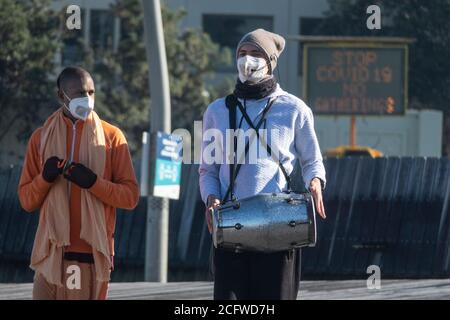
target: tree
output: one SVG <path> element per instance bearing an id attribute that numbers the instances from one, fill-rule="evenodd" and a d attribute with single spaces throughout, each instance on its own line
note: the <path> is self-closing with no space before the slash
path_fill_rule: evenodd
<path id="1" fill-rule="evenodd" d="M 53 63 L 58 47 L 57 39 L 58 21 L 56 13 L 49 9 L 49 0 L 18 1 L 10 0 L 0 0 L 0 108 L 1 112 L 0 123 L 0 145 L 5 138 L 8 132 L 14 128 L 18 138 L 22 140 L 28 139 L 32 129 L 42 122 L 46 114 L 55 107 L 55 91 L 54 86 Z"/>
<path id="2" fill-rule="evenodd" d="M 43 123 L 48 115 L 56 109 L 59 104 L 57 100 L 55 83 L 57 67 L 54 63 L 64 43 L 70 40 L 71 45 L 80 44 L 79 60 L 81 65 L 92 73 L 96 86 L 96 110 L 102 118 L 121 127 L 127 135 L 132 154 L 136 155 L 141 143 L 142 131 L 148 130 L 149 118 L 148 110 L 149 104 L 148 68 L 143 33 L 143 18 L 141 0 L 119 0 L 110 8 L 112 15 L 119 17 L 121 22 L 121 37 L 118 50 L 114 51 L 112 46 L 105 49 L 97 48 L 85 43 L 80 30 L 67 30 L 65 23 L 67 17 L 65 6 L 61 12 L 55 12 L 50 9 L 51 0 L 16 1 L 12 0 L 0 0 L 0 111 L 0 144 L 10 131 L 15 131 L 20 141 L 25 142 L 35 128 Z M 163 6 L 164 33 L 169 71 L 172 108 L 172 127 L 192 129 L 193 121 L 200 118 L 209 101 L 219 94 L 214 87 L 208 85 L 207 77 L 215 70 L 215 64 L 227 64 L 231 61 L 229 52 L 220 52 L 219 47 L 203 32 L 190 29 L 183 31 L 177 26 L 185 13 L 181 11 L 171 11 Z"/>
<path id="3" fill-rule="evenodd" d="M 447 59 L 450 55 L 450 0 L 432 0 L 428 1 L 414 0 L 399 1 L 395 0 L 357 0 L 335 0 L 329 2 L 329 9 L 324 20 L 312 33 L 325 35 L 360 36 L 392 36 L 413 38 L 417 41 L 410 45 L 409 66 L 409 108 L 430 108 L 442 110 L 445 116 L 444 143 L 444 154 L 450 154 L 450 59 Z M 366 8 L 373 4 L 378 5 L 381 10 L 382 29 L 378 30 L 370 30 L 366 28 L 366 20 L 369 16 L 366 12 Z"/>
<path id="4" fill-rule="evenodd" d="M 87 52 L 85 61 L 93 72 L 97 88 L 96 101 L 96 108 L 104 119 L 120 126 L 127 135 L 131 152 L 134 156 L 140 147 L 142 132 L 148 130 L 149 119 L 148 108 L 149 104 L 148 65 L 146 58 L 143 30 L 143 14 L 140 0 L 119 0 L 111 9 L 114 15 L 119 16 L 121 23 L 121 38 L 117 53 L 111 47 L 100 54 L 91 51 Z M 208 35 L 202 32 L 190 29 L 182 31 L 178 25 L 185 13 L 181 11 L 172 11 L 163 6 L 163 24 L 169 73 L 172 113 L 172 128 L 181 128 L 192 129 L 194 120 L 200 119 L 203 111 L 212 97 L 217 95 L 212 88 L 207 85 L 206 77 L 213 72 L 216 63 L 230 63 L 230 53 L 221 53 L 218 46 L 211 41 Z M 97 61 L 94 56 L 102 58 Z"/>

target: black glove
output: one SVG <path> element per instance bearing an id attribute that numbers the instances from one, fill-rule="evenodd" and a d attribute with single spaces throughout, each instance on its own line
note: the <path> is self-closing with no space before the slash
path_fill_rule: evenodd
<path id="1" fill-rule="evenodd" d="M 87 189 L 93 186 L 97 179 L 97 175 L 90 169 L 84 166 L 83 164 L 79 163 L 72 162 L 68 168 L 64 173 L 64 177 L 68 180 L 74 183 L 80 187 Z"/>
<path id="2" fill-rule="evenodd" d="M 62 172 L 65 161 L 66 160 L 60 159 L 56 156 L 55 156 L 48 158 L 45 163 L 44 166 L 42 173 L 44 180 L 50 183 L 53 183 Z"/>

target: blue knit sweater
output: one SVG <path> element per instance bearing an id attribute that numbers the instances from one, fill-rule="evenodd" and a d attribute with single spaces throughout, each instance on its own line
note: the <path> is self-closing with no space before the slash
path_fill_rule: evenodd
<path id="1" fill-rule="evenodd" d="M 318 140 L 314 130 L 314 122 L 312 110 L 300 99 L 284 91 L 277 84 L 277 89 L 268 97 L 258 100 L 245 100 L 246 111 L 256 126 L 262 111 L 270 98 L 278 97 L 266 117 L 267 140 L 270 146 L 278 148 L 278 155 L 288 174 L 292 172 L 296 159 L 300 160 L 305 188 L 309 188 L 310 181 L 315 177 L 319 178 L 326 184 L 326 175 Z M 223 141 L 219 142 L 220 148 L 215 149 L 212 153 L 203 152 L 211 150 L 207 146 L 211 144 L 214 138 L 203 135 L 202 150 L 202 160 L 199 167 L 199 182 L 202 200 L 206 203 L 207 197 L 212 194 L 221 199 L 223 198 L 229 185 L 229 166 L 225 161 L 227 155 L 226 148 L 226 135 L 225 130 L 229 128 L 229 119 L 228 110 L 225 105 L 225 98 L 220 98 L 211 103 L 203 115 L 203 133 L 212 128 L 218 129 L 222 133 Z M 279 166 L 269 154 L 265 157 L 257 156 L 250 151 L 235 180 L 234 194 L 239 199 L 251 196 L 259 193 L 280 192 L 286 189 L 286 180 Z M 204 157 L 208 154 L 216 155 L 216 151 L 221 157 L 221 163 L 208 164 Z M 250 128 L 245 119 L 241 120 L 242 115 L 237 107 L 237 128 L 241 122 L 240 128 L 245 131 Z M 264 154 L 265 148 L 255 138 L 252 150 Z M 250 159 L 256 159 L 256 164 L 249 164 Z M 242 157 L 239 153 L 242 148 L 238 150 L 237 160 Z"/>

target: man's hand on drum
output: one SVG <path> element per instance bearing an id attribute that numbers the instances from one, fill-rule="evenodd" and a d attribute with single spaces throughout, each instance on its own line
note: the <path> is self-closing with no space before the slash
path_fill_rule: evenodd
<path id="1" fill-rule="evenodd" d="M 212 216 L 213 210 L 217 208 L 220 204 L 220 199 L 218 198 L 214 195 L 209 195 L 207 199 L 207 206 L 205 212 L 205 216 L 209 232 L 210 232 L 211 235 L 213 230 L 212 220 Z"/>
<path id="2" fill-rule="evenodd" d="M 325 210 L 323 202 L 322 189 L 321 182 L 319 178 L 315 177 L 315 178 L 311 180 L 309 190 L 311 193 L 313 197 L 315 204 L 317 213 L 324 219 L 326 218 Z"/>

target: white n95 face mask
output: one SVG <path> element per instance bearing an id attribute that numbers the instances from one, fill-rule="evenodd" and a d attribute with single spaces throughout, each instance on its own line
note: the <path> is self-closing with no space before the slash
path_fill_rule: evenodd
<path id="1" fill-rule="evenodd" d="M 75 118 L 80 119 L 84 121 L 86 120 L 90 113 L 94 108 L 94 99 L 89 96 L 82 97 L 71 99 L 62 91 L 63 93 L 69 101 L 69 106 L 68 106 L 64 103 L 65 106 Z"/>
<path id="2" fill-rule="evenodd" d="M 257 82 L 263 79 L 267 75 L 267 71 L 265 67 L 267 66 L 266 60 L 263 58 L 255 57 L 248 55 L 244 55 L 246 56 L 240 57 L 237 61 L 237 65 L 239 76 L 240 81 L 243 83 L 247 81 L 253 82 Z"/>

